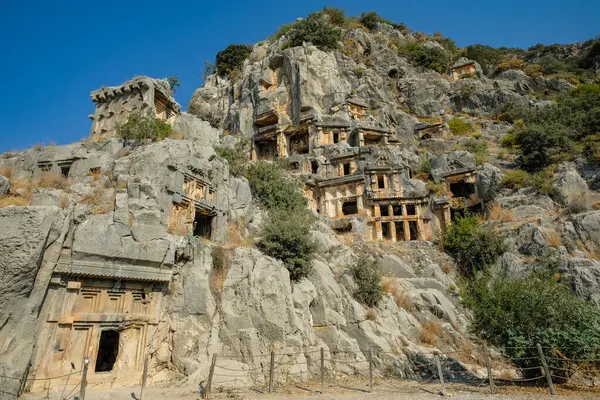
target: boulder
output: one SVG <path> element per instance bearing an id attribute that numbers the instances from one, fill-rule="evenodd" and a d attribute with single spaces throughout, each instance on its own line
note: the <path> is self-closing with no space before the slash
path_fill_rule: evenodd
<path id="1" fill-rule="evenodd" d="M 10 182 L 8 178 L 3 175 L 0 175 L 0 196 L 4 196 L 8 194 L 10 189 Z"/>
<path id="2" fill-rule="evenodd" d="M 488 163 L 484 163 L 478 172 L 477 183 L 476 183 L 479 196 L 485 203 L 493 199 L 498 189 L 498 186 L 503 176 L 502 171 L 498 168 Z"/>
<path id="3" fill-rule="evenodd" d="M 219 133 L 218 129 L 214 128 L 207 122 L 189 113 L 184 112 L 179 115 L 176 118 L 173 125 L 173 131 L 179 133 L 183 134 L 184 139 L 192 140 L 206 146 L 215 146 L 219 140 Z"/>
<path id="4" fill-rule="evenodd" d="M 592 250 L 600 254 L 600 210 L 595 210 L 575 215 L 573 218 L 573 224 L 581 240 L 588 250 Z"/>
<path id="5" fill-rule="evenodd" d="M 564 162 L 559 167 L 554 176 L 554 186 L 557 191 L 557 200 L 564 204 L 568 205 L 576 201 L 581 201 L 581 199 L 585 200 L 588 190 L 588 186 L 585 180 L 578 173 L 574 164 L 570 162 Z"/>

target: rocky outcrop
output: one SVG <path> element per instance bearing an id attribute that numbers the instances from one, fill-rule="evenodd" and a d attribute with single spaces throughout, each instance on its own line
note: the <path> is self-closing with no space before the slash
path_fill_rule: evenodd
<path id="1" fill-rule="evenodd" d="M 559 166 L 558 170 L 554 176 L 554 185 L 557 190 L 557 200 L 567 205 L 571 204 L 576 201 L 585 203 L 588 190 L 588 186 L 586 182 L 579 174 L 574 164 L 566 162 Z"/>
<path id="2" fill-rule="evenodd" d="M 70 220 L 59 207 L 11 207 L 0 209 L 0 225 L 4 227 L 0 230 L 0 386 L 2 390 L 0 398 L 10 398 L 11 394 L 17 395 L 25 377 L 36 343 L 38 326 L 44 322 L 37 319 L 46 294 L 47 287 L 59 257 L 65 238 L 70 226 Z"/>
<path id="3" fill-rule="evenodd" d="M 10 182 L 8 178 L 2 175 L 0 175 L 0 196 L 4 196 L 8 194 L 10 189 Z"/>

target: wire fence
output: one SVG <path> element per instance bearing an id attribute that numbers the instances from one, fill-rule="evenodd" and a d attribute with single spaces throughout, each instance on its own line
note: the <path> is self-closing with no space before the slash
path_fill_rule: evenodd
<path id="1" fill-rule="evenodd" d="M 302 389 L 324 394 L 330 388 L 341 388 L 367 392 L 381 391 L 403 393 L 415 393 L 423 391 L 444 395 L 448 392 L 502 393 L 517 387 L 529 386 L 546 387 L 554 395 L 557 391 L 580 390 L 593 391 L 600 396 L 600 360 L 595 358 L 585 359 L 570 359 L 564 356 L 560 349 L 539 347 L 503 348 L 504 356 L 500 353 L 491 358 L 486 345 L 479 349 L 443 352 L 432 351 L 413 352 L 358 350 L 330 350 L 325 348 L 288 353 L 276 353 L 253 355 L 233 355 L 213 354 L 206 383 L 202 382 L 199 389 L 202 397 L 208 399 L 214 391 L 252 390 L 264 393 L 274 393 L 278 387 L 289 386 L 291 382 L 304 382 Z M 22 378 L 0 374 L 0 394 L 19 396 L 26 385 L 39 381 L 65 380 L 60 399 L 69 400 L 75 397 L 84 398 L 87 387 L 87 362 L 81 370 L 72 369 L 71 373 L 45 377 Z M 4 390 L 3 381 L 19 381 L 17 394 Z M 140 396 L 142 400 L 147 377 L 149 356 L 145 358 Z M 513 354 L 524 354 L 520 357 L 506 357 L 508 349 Z M 346 379 L 340 377 L 353 376 Z"/>

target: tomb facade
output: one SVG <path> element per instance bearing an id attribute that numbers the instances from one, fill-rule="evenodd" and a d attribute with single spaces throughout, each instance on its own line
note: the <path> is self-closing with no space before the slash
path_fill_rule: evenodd
<path id="1" fill-rule="evenodd" d="M 167 80 L 152 79 L 141 75 L 119 86 L 103 87 L 91 92 L 90 96 L 95 105 L 94 114 L 89 116 L 92 121 L 90 139 L 99 141 L 116 137 L 118 126 L 127 122 L 129 115 L 136 112 L 146 115 L 150 115 L 168 123 L 172 124 L 180 111 L 180 105 L 174 100 Z"/>

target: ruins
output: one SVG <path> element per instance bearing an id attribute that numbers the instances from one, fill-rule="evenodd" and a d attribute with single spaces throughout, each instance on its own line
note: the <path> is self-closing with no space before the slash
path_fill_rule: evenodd
<path id="1" fill-rule="evenodd" d="M 482 75 L 481 69 L 477 63 L 464 57 L 460 57 L 451 67 L 451 72 L 450 74 L 453 80 L 455 81 L 459 80 L 466 75 Z"/>
<path id="2" fill-rule="evenodd" d="M 103 87 L 90 93 L 92 101 L 96 104 L 94 114 L 89 116 L 92 121 L 90 140 L 102 140 L 116 137 L 118 126 L 125 123 L 130 114 L 136 112 L 153 116 L 172 125 L 175 117 L 180 113 L 180 106 L 172 96 L 169 84 L 166 79 L 161 80 L 140 76 L 132 79 L 119 86 Z"/>

